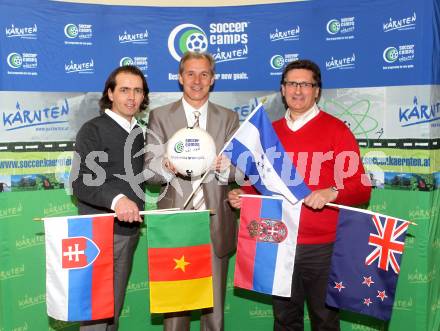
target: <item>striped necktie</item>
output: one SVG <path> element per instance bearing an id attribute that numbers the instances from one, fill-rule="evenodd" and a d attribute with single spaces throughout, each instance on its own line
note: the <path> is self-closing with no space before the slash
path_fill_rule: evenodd
<path id="1" fill-rule="evenodd" d="M 199 179 L 198 179 L 192 182 L 192 184 L 193 188 L 197 187 L 193 197 L 193 206 L 195 210 L 204 209 L 206 209 L 204 197 L 203 193 L 202 184 L 199 184 L 201 180 Z M 201 113 L 197 110 L 193 112 L 195 120 L 193 127 L 193 128 L 197 127 L 201 127 L 200 126 L 199 120 Z"/>
<path id="2" fill-rule="evenodd" d="M 193 112 L 195 120 L 193 125 L 193 129 L 195 127 L 200 127 L 199 119 L 201 114 L 200 112 L 196 110 L 196 111 Z"/>

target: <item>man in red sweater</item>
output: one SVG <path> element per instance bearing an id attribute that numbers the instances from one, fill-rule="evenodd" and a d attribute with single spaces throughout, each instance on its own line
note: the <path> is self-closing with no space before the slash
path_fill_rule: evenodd
<path id="1" fill-rule="evenodd" d="M 356 205 L 368 203 L 371 192 L 371 187 L 361 162 L 359 148 L 353 134 L 343 122 L 319 109 L 316 104 L 320 96 L 322 83 L 320 69 L 316 64 L 308 60 L 298 60 L 288 64 L 284 70 L 281 79 L 281 93 L 287 109 L 285 117 L 272 124 L 286 152 L 291 154 L 293 163 L 313 193 L 304 198 L 300 219 L 293 276 L 291 298 L 273 296 L 274 324 L 274 331 L 304 330 L 304 303 L 307 303 L 312 330 L 340 330 L 338 311 L 325 305 L 326 290 L 333 246 L 335 240 L 338 211 L 324 206 L 330 202 L 347 205 Z M 241 208 L 240 193 L 257 193 L 251 185 L 230 191 L 228 198 L 231 205 L 236 208 Z"/>

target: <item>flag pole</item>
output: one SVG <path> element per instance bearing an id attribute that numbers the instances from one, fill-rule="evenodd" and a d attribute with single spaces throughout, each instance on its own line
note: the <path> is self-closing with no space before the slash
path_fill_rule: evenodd
<path id="1" fill-rule="evenodd" d="M 331 203 L 327 203 L 326 206 L 339 208 L 340 209 L 344 209 L 359 212 L 365 213 L 373 215 L 378 215 L 384 217 L 391 217 L 388 215 L 386 215 L 372 211 L 364 209 L 357 208 L 348 206 Z M 408 222 L 409 224 L 417 226 L 418 224 L 411 221 L 406 220 L 394 217 L 393 216 L 394 219 L 405 222 Z"/>
<path id="2" fill-rule="evenodd" d="M 31 219 L 34 221 L 43 221 L 49 219 L 53 219 L 69 217 L 81 218 L 100 217 L 111 216 L 116 217 L 116 213 L 103 213 L 99 214 L 91 214 L 85 215 L 65 216 L 45 217 L 40 218 L 38 217 Z M 180 208 L 170 208 L 166 209 L 161 209 L 144 211 L 140 211 L 139 214 L 142 215 L 147 215 L 155 213 L 165 212 L 176 211 L 180 210 Z"/>
<path id="3" fill-rule="evenodd" d="M 226 148 L 235 137 L 238 133 L 243 124 L 249 121 L 252 117 L 258 110 L 263 104 L 260 102 L 255 108 L 248 116 L 245 120 L 240 126 L 234 133 L 230 139 L 226 142 L 220 151 L 217 156 L 218 158 L 224 152 Z M 195 193 L 201 185 L 206 177 L 212 170 L 213 169 L 209 169 L 204 175 L 201 180 L 199 184 L 195 187 L 185 202 L 182 208 L 184 210 L 193 197 Z"/>
<path id="4" fill-rule="evenodd" d="M 186 207 L 193 197 L 195 193 L 199 188 L 203 182 L 204 180 L 207 176 L 212 170 L 213 169 L 208 169 L 202 177 L 200 181 L 196 187 L 194 188 L 193 189 L 191 193 L 185 202 L 182 208 L 183 209 L 187 208 Z M 219 156 L 218 154 L 217 157 Z"/>
<path id="5" fill-rule="evenodd" d="M 224 152 L 226 148 L 236 136 L 240 131 L 244 124 L 248 122 L 259 109 L 260 108 L 264 105 L 260 102 L 255 108 L 248 116 L 234 133 L 230 139 L 225 143 L 219 154 L 220 155 Z"/>

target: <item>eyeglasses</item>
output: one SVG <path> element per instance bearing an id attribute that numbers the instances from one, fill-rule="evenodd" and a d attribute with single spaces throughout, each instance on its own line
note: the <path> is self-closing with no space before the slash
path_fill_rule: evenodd
<path id="1" fill-rule="evenodd" d="M 316 83 L 304 82 L 288 81 L 284 81 L 284 85 L 289 88 L 297 88 L 298 86 L 303 89 L 310 89 L 317 86 L 317 84 Z"/>

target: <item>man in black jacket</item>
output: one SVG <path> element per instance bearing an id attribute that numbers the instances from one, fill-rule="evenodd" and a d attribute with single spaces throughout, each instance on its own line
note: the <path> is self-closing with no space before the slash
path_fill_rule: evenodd
<path id="1" fill-rule="evenodd" d="M 123 66 L 114 70 L 107 79 L 102 96 L 99 102 L 101 115 L 85 123 L 78 132 L 75 147 L 76 151 L 72 168 L 71 178 L 73 193 L 77 199 L 79 214 L 116 213 L 114 228 L 114 286 L 115 308 L 114 319 L 88 322 L 83 322 L 80 331 L 94 331 L 117 330 L 119 316 L 123 305 L 128 278 L 131 270 L 134 252 L 138 241 L 141 218 L 139 212 L 144 209 L 144 182 L 141 175 L 143 168 L 143 155 L 135 156 L 144 146 L 144 138 L 134 116 L 139 111 L 145 110 L 149 102 L 148 95 L 149 89 L 143 73 L 136 66 Z"/>

